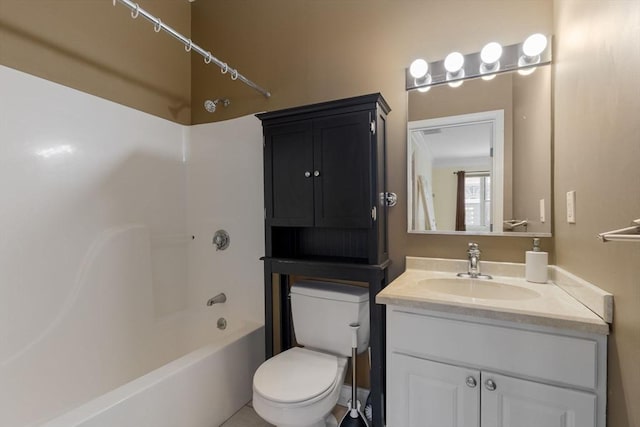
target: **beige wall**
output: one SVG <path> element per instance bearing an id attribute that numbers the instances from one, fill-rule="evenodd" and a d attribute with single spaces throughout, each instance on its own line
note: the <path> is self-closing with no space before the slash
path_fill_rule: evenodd
<path id="1" fill-rule="evenodd" d="M 391 278 L 403 272 L 405 255 L 418 255 L 461 258 L 470 237 L 407 235 L 406 202 L 406 134 L 407 102 L 403 71 L 415 57 L 425 57 L 430 60 L 441 59 L 454 48 L 464 52 L 478 51 L 484 43 L 496 38 L 504 44 L 517 43 L 533 32 L 552 33 L 552 4 L 551 0 L 529 1 L 493 1 L 283 0 L 243 0 L 239 1 L 198 1 L 193 4 L 192 29 L 194 39 L 213 49 L 218 56 L 273 93 L 269 101 L 247 87 L 203 66 L 201 60 L 193 58 L 193 122 L 199 123 L 270 110 L 380 91 L 392 107 L 388 123 L 388 156 L 389 190 L 399 194 L 400 202 L 390 212 Z M 474 238 L 480 243 L 484 259 L 524 262 L 524 252 L 531 248 L 531 239 L 511 237 Z M 206 113 L 200 106 L 207 97 L 229 96 L 233 102 L 232 106 L 213 115 Z M 550 239 L 543 239 L 543 248 L 552 250 Z"/>
<path id="2" fill-rule="evenodd" d="M 187 124 L 191 121 L 190 91 L 191 87 L 189 56 L 185 54 L 182 46 L 166 34 L 155 34 L 152 25 L 140 17 L 134 22 L 126 6 L 113 7 L 111 0 L 0 0 L 0 64 L 31 74 L 180 123 Z M 186 35 L 190 35 L 190 6 L 186 0 L 139 0 L 140 5 Z"/>
<path id="3" fill-rule="evenodd" d="M 640 1 L 608 1 L 562 0 L 555 3 L 555 32 L 557 39 L 555 62 L 555 163 L 554 167 L 555 217 L 555 242 L 558 265 L 614 293 L 615 302 L 613 332 L 610 337 L 608 370 L 609 378 L 609 427 L 640 427 L 640 243 L 602 243 L 594 237 L 597 233 L 626 226 L 640 215 L 640 72 Z M 565 195 L 570 190 L 576 190 L 576 224 L 566 224 Z"/>

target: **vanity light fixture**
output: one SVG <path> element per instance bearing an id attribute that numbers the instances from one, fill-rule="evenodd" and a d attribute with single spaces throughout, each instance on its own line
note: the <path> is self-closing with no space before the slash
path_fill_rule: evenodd
<path id="1" fill-rule="evenodd" d="M 479 71 L 482 76 L 482 79 L 486 81 L 494 79 L 500 69 L 500 60 L 503 50 L 502 45 L 496 42 L 490 42 L 484 46 L 480 53 L 481 64 L 480 65 Z"/>
<path id="2" fill-rule="evenodd" d="M 523 44 L 522 49 L 523 53 L 526 57 L 540 59 L 539 56 L 546 48 L 548 43 L 545 35 L 537 33 L 528 37 Z"/>
<path id="3" fill-rule="evenodd" d="M 419 58 L 419 59 L 414 60 L 410 66 L 409 71 L 411 75 L 414 79 L 414 83 L 418 86 L 427 86 L 431 84 L 432 80 L 431 76 L 428 72 L 428 63 L 423 59 Z"/>
<path id="4" fill-rule="evenodd" d="M 446 56 L 444 61 L 444 65 L 446 72 L 446 81 L 461 79 L 465 77 L 465 73 L 464 66 L 465 59 L 463 55 L 459 52 L 453 52 Z M 449 83 L 450 86 L 455 87 L 461 86 L 459 85 L 461 84 Z"/>
<path id="5" fill-rule="evenodd" d="M 462 84 L 465 79 L 480 77 L 484 80 L 490 80 L 500 73 L 517 70 L 522 74 L 533 72 L 537 66 L 551 64 L 552 54 L 548 36 L 538 33 L 530 36 L 522 43 L 504 46 L 494 41 L 486 44 L 480 52 L 463 55 L 460 51 L 451 53 L 443 60 L 435 61 L 427 63 L 424 59 L 415 60 L 406 71 L 406 90 L 421 89 L 421 92 L 425 92 L 432 86 L 447 84 L 456 87 Z"/>
<path id="6" fill-rule="evenodd" d="M 481 74 L 493 73 L 497 72 L 500 68 L 500 59 L 503 51 L 502 47 L 499 43 L 495 42 L 491 42 L 486 44 L 481 51 L 480 56 L 482 62 L 479 70 Z"/>
<path id="7" fill-rule="evenodd" d="M 548 43 L 547 41 L 547 37 L 540 33 L 536 33 L 528 37 L 522 45 L 522 54 L 518 60 L 518 67 L 528 67 L 518 70 L 518 73 L 524 76 L 531 74 L 535 71 L 535 67 L 531 66 L 540 63 L 541 58 L 540 55 L 546 48 Z"/>
<path id="8" fill-rule="evenodd" d="M 413 77 L 417 79 L 422 78 L 428 73 L 428 64 L 425 59 L 420 58 L 413 61 L 410 66 L 410 73 Z"/>

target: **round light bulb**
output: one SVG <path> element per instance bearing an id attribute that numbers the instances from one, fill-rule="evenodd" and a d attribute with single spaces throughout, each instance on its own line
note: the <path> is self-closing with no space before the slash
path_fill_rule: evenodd
<path id="1" fill-rule="evenodd" d="M 448 83 L 449 86 L 453 88 L 461 87 L 464 82 L 464 80 L 459 80 L 457 81 Z"/>
<path id="2" fill-rule="evenodd" d="M 535 71 L 537 67 L 528 67 L 530 68 L 526 68 L 520 69 L 518 70 L 518 74 L 522 76 L 526 76 L 530 75 L 535 72 Z"/>
<path id="3" fill-rule="evenodd" d="M 456 73 L 461 70 L 464 64 L 464 56 L 459 52 L 452 52 L 445 58 L 444 62 L 444 66 L 447 71 L 451 73 Z"/>
<path id="4" fill-rule="evenodd" d="M 494 79 L 497 75 L 498 74 L 491 74 L 487 75 L 483 75 L 481 78 L 482 80 L 489 81 Z"/>
<path id="5" fill-rule="evenodd" d="M 545 35 L 537 33 L 530 36 L 524 41 L 522 49 L 523 49 L 523 52 L 526 56 L 533 57 L 540 55 L 547 47 L 547 39 Z"/>
<path id="6" fill-rule="evenodd" d="M 416 59 L 410 64 L 409 71 L 412 77 L 418 79 L 423 77 L 427 74 L 428 70 L 428 63 L 423 59 Z"/>
<path id="7" fill-rule="evenodd" d="M 417 89 L 419 92 L 424 93 L 428 92 L 431 88 L 431 86 L 427 86 L 425 87 L 421 87 Z"/>
<path id="8" fill-rule="evenodd" d="M 480 55 L 482 62 L 486 64 L 492 64 L 498 61 L 502 54 L 502 47 L 499 43 L 495 42 L 491 42 L 486 45 L 483 48 Z"/>

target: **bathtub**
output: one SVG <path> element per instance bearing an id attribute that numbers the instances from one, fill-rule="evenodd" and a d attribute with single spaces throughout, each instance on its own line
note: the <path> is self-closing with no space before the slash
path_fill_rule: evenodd
<path id="1" fill-rule="evenodd" d="M 86 402 L 50 420 L 32 425 L 40 427 L 213 427 L 220 425 L 251 399 L 253 374 L 264 358 L 264 327 L 257 323 L 229 321 L 227 329 L 218 331 L 215 321 L 211 324 L 212 316 L 182 314 L 164 322 L 162 326 L 162 338 L 173 344 L 180 340 L 182 349 L 177 352 L 185 354 L 147 373 Z M 199 343 L 207 339 L 212 342 L 197 347 Z"/>

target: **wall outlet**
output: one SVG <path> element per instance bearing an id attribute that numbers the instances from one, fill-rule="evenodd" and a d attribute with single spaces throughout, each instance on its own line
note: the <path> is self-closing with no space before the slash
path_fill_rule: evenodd
<path id="1" fill-rule="evenodd" d="M 567 218 L 567 222 L 571 224 L 576 224 L 576 215 L 575 211 L 576 203 L 576 191 L 569 191 L 566 195 Z"/>
<path id="2" fill-rule="evenodd" d="M 539 213 L 540 221 L 541 223 L 545 223 L 546 219 L 545 210 L 545 199 L 540 199 L 539 204 Z"/>

